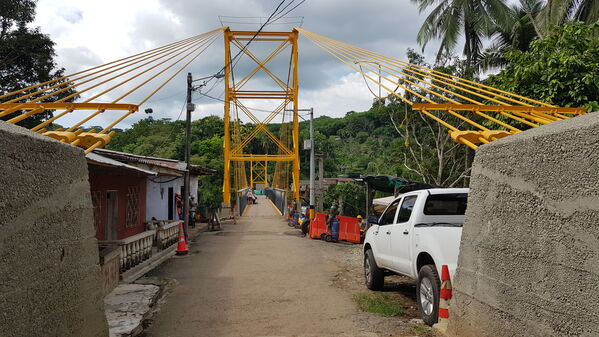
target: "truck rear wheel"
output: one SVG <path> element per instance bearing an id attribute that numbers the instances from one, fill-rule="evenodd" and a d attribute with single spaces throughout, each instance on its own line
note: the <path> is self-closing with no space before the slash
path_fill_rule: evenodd
<path id="1" fill-rule="evenodd" d="M 365 283 L 368 289 L 373 290 L 382 290 L 384 283 L 384 273 L 382 269 L 378 268 L 371 248 L 365 252 L 364 257 L 364 267 Z"/>
<path id="2" fill-rule="evenodd" d="M 417 301 L 420 313 L 423 320 L 427 325 L 431 326 L 438 322 L 439 299 L 440 295 L 440 280 L 435 265 L 425 265 L 419 270 L 417 286 Z"/>

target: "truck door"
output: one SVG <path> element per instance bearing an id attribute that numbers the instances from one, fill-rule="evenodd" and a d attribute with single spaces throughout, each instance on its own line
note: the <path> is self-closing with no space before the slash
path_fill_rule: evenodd
<path id="1" fill-rule="evenodd" d="M 418 196 L 417 195 L 404 197 L 399 207 L 398 215 L 394 224 L 392 225 L 390 239 L 391 244 L 392 268 L 398 272 L 408 275 L 411 273 L 412 257 L 412 239 L 413 233 L 411 233 L 412 227 L 410 221 L 411 215 Z"/>
<path id="2" fill-rule="evenodd" d="M 378 228 L 374 231 L 373 235 L 375 242 L 373 249 L 374 249 L 375 259 L 379 267 L 388 268 L 392 268 L 391 245 L 391 228 L 395 221 L 397 211 L 397 207 L 401 200 L 402 199 L 397 199 L 390 204 L 380 218 Z"/>

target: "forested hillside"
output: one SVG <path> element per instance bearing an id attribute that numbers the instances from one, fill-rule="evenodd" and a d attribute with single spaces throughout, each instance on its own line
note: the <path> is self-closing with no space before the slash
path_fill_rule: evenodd
<path id="1" fill-rule="evenodd" d="M 339 175 L 388 174 L 449 186 L 462 186 L 464 169 L 468 162 L 465 157 L 470 150 L 450 142 L 444 130 L 421 118 L 409 109 L 406 117 L 404 106 L 393 100 L 385 105 L 377 100 L 367 112 L 348 112 L 344 118 L 319 117 L 314 120 L 317 153 L 324 155 L 325 177 L 335 177 Z M 136 154 L 184 160 L 184 122 L 149 117 L 134 124 L 131 128 L 117 134 L 107 148 Z M 202 188 L 210 191 L 203 196 L 202 203 L 210 204 L 219 202 L 223 166 L 222 151 L 224 122 L 220 117 L 210 116 L 192 122 L 191 132 L 191 163 L 216 169 L 218 173 L 211 177 L 202 178 Z M 247 146 L 255 153 L 274 153 L 275 146 L 262 134 Z M 301 179 L 307 179 L 309 174 L 309 152 L 301 150 Z M 304 121 L 300 123 L 300 144 L 309 137 L 309 123 Z M 253 128 L 253 124 L 243 124 L 241 134 L 248 134 Z M 268 128 L 278 132 L 281 124 L 270 124 Z M 440 138 L 439 148 L 437 143 Z"/>

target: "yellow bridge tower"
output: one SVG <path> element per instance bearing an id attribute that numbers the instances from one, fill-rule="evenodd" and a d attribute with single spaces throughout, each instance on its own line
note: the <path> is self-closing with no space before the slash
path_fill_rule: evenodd
<path id="1" fill-rule="evenodd" d="M 249 161 L 251 184 L 258 182 L 268 185 L 268 162 L 277 162 L 272 186 L 287 190 L 289 182 L 277 176 L 282 173 L 281 164 L 292 163 L 293 199 L 299 201 L 299 132 L 298 109 L 298 31 L 286 32 L 262 32 L 232 31 L 228 29 L 224 30 L 225 63 L 224 148 L 223 203 L 231 204 L 231 169 L 244 172 L 235 172 L 235 189 L 238 190 L 248 186 L 245 171 L 245 163 Z M 287 81 L 284 81 L 267 68 L 267 64 L 289 47 L 291 49 Z M 265 134 L 269 140 L 276 145 L 277 154 L 263 154 L 247 153 L 246 146 L 261 133 Z M 264 119 L 260 121 L 244 101 L 268 100 L 277 102 L 276 108 Z M 275 83 L 277 90 L 259 90 L 245 86 L 262 69 Z M 235 65 L 237 61 L 232 54 L 233 49 L 238 50 L 237 54 L 243 54 L 255 62 L 255 68 L 243 77 L 236 76 Z M 261 60 L 252 53 L 245 45 L 249 40 L 254 45 L 263 42 L 274 42 L 277 46 L 267 57 Z M 239 111 L 246 115 L 255 126 L 249 134 L 242 135 L 234 130 L 232 138 L 231 127 L 239 129 Z M 280 137 L 275 136 L 266 126 L 279 115 L 283 115 Z M 289 129 L 285 124 L 285 110 L 292 111 L 292 116 L 287 123 L 292 125 Z M 291 137 L 287 137 L 284 133 L 291 130 Z"/>

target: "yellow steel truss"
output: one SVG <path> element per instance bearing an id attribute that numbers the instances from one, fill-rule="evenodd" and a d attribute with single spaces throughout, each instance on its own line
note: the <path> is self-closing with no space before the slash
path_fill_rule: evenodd
<path id="1" fill-rule="evenodd" d="M 256 188 L 256 184 L 263 184 L 264 188 L 269 186 L 268 181 L 268 161 L 260 162 L 262 161 L 256 162 L 252 161 L 250 164 L 251 171 L 250 172 L 251 181 L 250 185 L 252 188 Z"/>
<path id="2" fill-rule="evenodd" d="M 297 30 L 290 32 L 260 32 L 232 31 L 227 28 L 224 32 L 225 60 L 224 139 L 224 165 L 223 200 L 225 204 L 230 204 L 231 192 L 231 163 L 250 162 L 250 186 L 254 187 L 254 183 L 261 183 L 268 184 L 268 167 L 267 162 L 292 162 L 293 196 L 295 200 L 299 200 L 299 123 L 297 110 L 298 106 L 298 92 L 297 63 L 298 49 L 297 42 L 298 34 Z M 292 147 L 285 143 L 283 134 L 278 138 L 265 126 L 282 114 L 288 105 L 293 106 Z M 230 130 L 232 107 L 243 112 L 256 127 L 244 138 L 232 142 Z M 256 63 L 256 67 L 250 72 L 239 80 L 235 81 L 235 69 L 232 65 L 232 46 L 237 48 L 245 55 Z M 286 82 L 280 79 L 266 65 L 290 46 L 291 48 L 289 78 Z M 246 146 L 260 133 L 264 134 L 277 148 L 278 154 L 261 154 L 245 153 Z M 260 120 L 242 101 L 244 100 L 275 100 L 281 102 L 264 120 Z M 280 90 L 265 90 L 245 89 L 248 82 L 261 70 L 269 76 Z M 252 53 L 241 41 L 251 41 L 255 44 L 264 41 L 280 43 L 265 59 L 261 60 Z M 241 169 L 245 170 L 244 166 L 235 166 L 236 170 Z M 235 178 L 240 175 L 236 171 Z"/>

